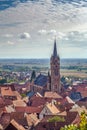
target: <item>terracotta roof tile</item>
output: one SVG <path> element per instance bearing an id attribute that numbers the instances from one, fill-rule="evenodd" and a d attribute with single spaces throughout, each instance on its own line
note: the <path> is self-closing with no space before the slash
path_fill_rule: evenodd
<path id="1" fill-rule="evenodd" d="M 62 98 L 62 95 L 61 97 L 58 93 L 54 92 L 50 92 L 52 91 L 48 92 L 45 92 L 44 97 L 51 98 Z"/>
<path id="2" fill-rule="evenodd" d="M 4 129 L 7 130 L 25 130 L 25 128 L 21 125 L 17 123 L 14 119 L 12 119 L 8 126 Z"/>
<path id="3" fill-rule="evenodd" d="M 46 104 L 46 102 L 51 103 L 52 101 L 52 99 L 54 99 L 58 102 L 62 101 L 62 99 L 49 98 L 43 97 L 37 97 L 36 96 L 32 97 L 29 101 L 31 106 L 32 106 L 36 107 L 41 106 Z"/>
<path id="4" fill-rule="evenodd" d="M 24 118 L 24 113 L 22 112 L 14 112 L 10 113 L 3 113 L 0 118 L 0 124 L 4 127 L 2 128 L 6 128 L 12 119 L 14 119 L 16 122 L 25 127 L 26 126 L 28 126 L 27 121 L 25 116 Z"/>
<path id="5" fill-rule="evenodd" d="M 75 103 L 78 104 L 80 107 L 85 106 L 87 110 L 87 102 L 82 101 L 79 101 Z"/>
<path id="6" fill-rule="evenodd" d="M 43 107 L 35 107 L 29 106 L 31 107 L 15 107 L 16 112 L 22 112 L 31 113 L 29 114 L 34 113 L 40 113 Z"/>
<path id="7" fill-rule="evenodd" d="M 32 113 L 33 114 L 28 114 L 26 115 L 27 121 L 29 126 L 33 126 L 32 125 L 36 126 L 40 121 L 37 117 L 37 115 Z"/>
<path id="8" fill-rule="evenodd" d="M 63 122 L 55 122 L 57 123 L 53 122 L 48 122 L 48 120 L 50 117 L 54 117 L 52 116 L 45 116 L 45 117 L 35 128 L 35 130 L 51 130 L 55 129 L 56 130 L 60 130 L 60 128 L 66 125 L 68 125 L 73 123 L 76 124 L 74 123 L 78 124 L 76 123 L 80 122 L 80 120 L 79 116 L 77 112 L 73 112 L 72 114 L 72 112 L 68 112 L 67 115 L 68 116 L 61 116 L 59 117 L 64 117 L 65 119 L 65 121 Z M 70 119 L 70 117 L 71 117 L 71 118 Z"/>
<path id="9" fill-rule="evenodd" d="M 3 113 L 1 117 L 0 118 L 0 123 L 3 127 L 4 128 L 9 124 L 10 120 L 10 114 L 6 113 Z"/>
<path id="10" fill-rule="evenodd" d="M 47 103 L 46 106 L 48 108 L 52 114 L 56 114 L 60 112 L 55 105 L 51 103 Z"/>
<path id="11" fill-rule="evenodd" d="M 24 112 L 14 112 L 10 113 L 10 120 L 14 119 L 15 121 L 23 126 L 27 126 L 28 125 L 27 122 L 26 117 L 24 117 Z"/>
<path id="12" fill-rule="evenodd" d="M 26 105 L 26 103 L 22 100 L 15 100 L 14 99 L 13 104 L 16 108 L 16 106 L 21 106 L 25 107 Z"/>
<path id="13" fill-rule="evenodd" d="M 12 91 L 11 87 L 1 87 L 1 95 L 4 96 L 15 96 L 14 92 Z"/>
<path id="14" fill-rule="evenodd" d="M 9 99 L 5 99 L 4 97 L 0 97 L 0 108 L 1 108 L 7 105 L 11 105 L 12 103 L 13 102 Z"/>
<path id="15" fill-rule="evenodd" d="M 82 86 L 78 86 L 80 87 L 77 87 L 76 91 L 81 93 L 82 98 L 83 97 L 87 97 L 87 85 L 86 87 Z"/>

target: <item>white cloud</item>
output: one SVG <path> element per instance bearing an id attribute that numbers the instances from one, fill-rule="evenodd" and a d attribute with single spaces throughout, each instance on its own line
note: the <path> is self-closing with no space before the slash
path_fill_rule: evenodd
<path id="1" fill-rule="evenodd" d="M 9 38 L 13 37 L 13 35 L 11 34 L 5 34 L 4 37 Z"/>
<path id="2" fill-rule="evenodd" d="M 53 40 L 48 38 L 47 40 L 50 42 L 53 42 Z"/>
<path id="3" fill-rule="evenodd" d="M 85 31 L 72 31 L 67 33 L 67 37 L 69 40 L 76 41 L 83 41 L 87 40 L 87 31 L 83 32 Z"/>
<path id="4" fill-rule="evenodd" d="M 20 33 L 20 38 L 23 39 L 27 39 L 31 37 L 29 33 L 25 32 L 21 34 Z"/>
<path id="5" fill-rule="evenodd" d="M 41 29 L 43 30 L 39 30 L 38 33 L 42 35 L 45 34 L 47 34 L 47 30 Z"/>
<path id="6" fill-rule="evenodd" d="M 40 30 L 40 28 L 49 29 L 53 29 L 58 31 L 65 30 L 71 30 L 80 28 L 84 26 L 84 28 L 87 27 L 87 7 L 83 6 L 83 4 L 79 3 L 75 5 L 75 2 L 70 4 L 70 3 L 67 2 L 63 3 L 61 2 L 57 3 L 55 1 L 55 5 L 54 6 L 51 0 L 48 1 L 50 1 L 49 4 L 45 1 L 39 2 L 32 2 L 24 3 L 20 4 L 14 8 L 9 8 L 9 9 L 4 11 L 0 13 L 0 19 L 1 17 L 0 23 L 3 27 L 3 25 L 8 26 L 8 22 L 10 27 L 11 24 L 10 32 L 12 27 L 13 28 L 15 29 L 12 30 L 17 31 L 21 31 L 21 32 L 26 29 L 29 30 Z M 84 6 L 87 3 L 87 2 L 84 2 Z M 43 30 L 42 31 L 42 33 L 45 33 Z M 22 11 L 22 16 L 21 14 Z M 3 28 L 5 29 L 7 28 Z M 14 27 L 15 25 L 15 28 Z"/>
<path id="7" fill-rule="evenodd" d="M 56 36 L 57 35 L 57 31 L 54 29 L 49 30 L 41 29 L 43 30 L 39 30 L 38 33 L 38 34 L 45 35 L 51 35 Z"/>
<path id="8" fill-rule="evenodd" d="M 55 36 L 57 35 L 57 31 L 54 29 L 50 29 L 52 30 L 48 31 L 48 34 L 51 34 Z"/>
<path id="9" fill-rule="evenodd" d="M 87 40 L 87 30 L 81 30 L 75 31 L 63 32 L 59 32 L 54 29 L 48 30 L 42 30 L 44 29 L 40 30 L 39 31 L 38 30 L 39 34 L 48 36 L 48 41 L 53 40 L 56 36 L 56 39 L 61 40 L 65 40 L 68 41 L 66 40 L 75 41 L 82 41 Z"/>
<path id="10" fill-rule="evenodd" d="M 51 3 L 54 1 L 52 0 L 42 0 L 37 2 L 32 2 L 30 1 L 26 3 L 22 3 L 18 4 L 15 8 L 12 8 L 12 7 L 0 12 L 0 35 L 7 34 L 7 33 L 11 34 L 15 34 L 14 35 L 11 39 L 9 35 L 5 36 L 9 38 L 4 39 L 6 38 L 1 37 L 0 42 L 0 44 L 3 44 L 7 39 L 9 45 L 10 44 L 14 44 L 9 41 L 13 41 L 16 43 L 18 43 L 15 41 L 19 40 L 22 44 L 22 39 L 28 39 L 31 37 L 30 34 L 34 37 L 34 38 L 31 39 L 31 47 L 32 49 L 37 45 L 39 45 L 44 44 L 44 49 L 45 48 L 47 48 L 47 44 L 45 44 L 43 43 L 46 42 L 53 43 L 49 41 L 55 36 L 58 40 L 62 40 L 63 41 L 59 44 L 64 43 L 62 46 L 65 45 L 67 49 L 67 44 L 69 44 L 75 46 L 76 46 L 77 42 L 79 45 L 82 41 L 81 48 L 84 43 L 86 48 L 87 44 L 85 44 L 87 40 L 87 6 L 87 2 L 71 2 L 66 2 L 64 3 L 58 0 L 59 1 L 54 3 L 56 4 Z M 28 46 L 28 44 L 23 44 L 23 50 L 24 48 L 24 47 Z M 22 45 L 20 44 L 16 44 L 17 45 L 15 48 Z M 28 42 L 29 41 L 25 40 L 24 43 Z M 40 34 L 43 36 L 38 36 L 38 34 Z M 18 38 L 19 38 L 20 36 L 20 39 L 15 39 Z M 39 30 L 38 32 L 37 34 L 37 30 Z M 30 44 L 29 47 L 26 48 L 30 48 Z M 28 31 L 31 33 L 29 34 Z M 45 40 L 49 39 L 48 40 L 48 41 Z M 17 52 L 16 56 L 18 54 Z M 79 52 L 78 55 L 79 57 Z"/>
<path id="11" fill-rule="evenodd" d="M 68 37 L 64 37 L 66 38 L 64 39 L 68 41 L 70 39 Z"/>
<path id="12" fill-rule="evenodd" d="M 58 32 L 54 29 L 50 29 L 52 30 L 41 30 L 37 31 L 39 32 L 39 34 L 43 35 L 47 35 L 51 37 L 53 40 L 56 36 L 56 39 L 62 39 L 60 40 L 65 39 L 69 39 L 67 38 L 66 38 L 66 34 L 62 32 Z M 49 39 L 49 38 L 48 37 L 48 39 Z"/>
<path id="13" fill-rule="evenodd" d="M 10 45 L 14 45 L 14 42 L 10 41 L 7 41 L 7 44 Z"/>
<path id="14" fill-rule="evenodd" d="M 57 35 L 57 39 L 61 39 L 61 40 L 66 38 L 66 34 L 61 32 L 58 32 Z"/>
<path id="15" fill-rule="evenodd" d="M 87 40 L 87 30 L 84 31 L 83 30 L 79 30 L 79 31 L 69 31 L 69 32 L 57 32 L 57 31 L 53 31 L 54 33 L 46 33 L 52 35 L 51 39 L 54 39 L 55 37 L 56 36 L 56 39 L 58 39 L 58 40 L 83 41 Z M 54 34 L 56 34 L 55 36 Z M 47 31 L 50 32 L 50 31 Z M 55 33 L 56 32 L 56 33 Z"/>

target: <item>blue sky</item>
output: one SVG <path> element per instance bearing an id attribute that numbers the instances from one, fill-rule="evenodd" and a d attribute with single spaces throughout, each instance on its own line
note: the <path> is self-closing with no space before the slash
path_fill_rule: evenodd
<path id="1" fill-rule="evenodd" d="M 56 36 L 58 52 L 61 58 L 87 58 L 87 1 L 85 0 L 32 0 L 34 1 L 26 0 L 0 0 L 0 58 L 48 58 L 51 56 L 53 49 L 54 37 Z"/>

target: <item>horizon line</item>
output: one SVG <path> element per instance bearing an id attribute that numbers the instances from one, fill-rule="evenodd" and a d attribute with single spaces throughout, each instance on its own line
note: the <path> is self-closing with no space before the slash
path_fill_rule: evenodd
<path id="1" fill-rule="evenodd" d="M 0 60 L 5 59 L 31 59 L 29 60 L 34 59 L 38 59 L 36 60 L 41 59 L 51 59 L 49 58 L 18 58 L 14 57 L 16 58 L 12 57 L 14 58 L 0 58 Z M 63 59 L 87 59 L 87 58 L 60 58 L 60 60 Z"/>

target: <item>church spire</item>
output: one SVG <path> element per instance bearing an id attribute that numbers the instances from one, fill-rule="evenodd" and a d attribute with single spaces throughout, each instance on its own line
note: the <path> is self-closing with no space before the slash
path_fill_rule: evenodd
<path id="1" fill-rule="evenodd" d="M 53 57 L 57 57 L 57 50 L 56 43 L 56 39 L 55 37 L 54 45 L 53 56 Z"/>
<path id="2" fill-rule="evenodd" d="M 56 39 L 55 37 L 54 43 L 53 56 L 52 54 L 50 62 L 51 66 L 51 80 L 50 78 L 51 84 L 51 89 L 49 90 L 59 93 L 61 92 L 60 77 L 60 59 L 58 54 L 57 53 L 56 40 Z"/>

